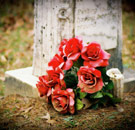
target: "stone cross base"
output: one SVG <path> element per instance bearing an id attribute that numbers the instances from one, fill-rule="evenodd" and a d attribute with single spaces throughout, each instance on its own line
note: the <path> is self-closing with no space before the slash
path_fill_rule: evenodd
<path id="1" fill-rule="evenodd" d="M 28 68 L 17 69 L 15 70 L 7 71 L 5 74 L 6 77 L 5 82 L 5 96 L 7 96 L 11 94 L 18 94 L 23 96 L 34 97 L 38 97 L 39 95 L 38 96 L 38 91 L 36 87 L 36 84 L 38 80 L 38 77 L 32 75 L 32 67 L 28 67 Z"/>
<path id="2" fill-rule="evenodd" d="M 7 96 L 11 94 L 18 94 L 24 96 L 33 97 L 37 97 L 39 96 L 36 86 L 37 80 L 38 82 L 38 77 L 32 75 L 32 67 L 27 67 L 29 68 L 25 68 L 14 70 L 8 71 L 6 72 L 5 89 L 5 96 Z M 124 92 L 135 92 L 135 71 L 134 71 L 130 69 L 125 69 L 124 72 L 124 78 L 125 76 L 124 83 Z"/>

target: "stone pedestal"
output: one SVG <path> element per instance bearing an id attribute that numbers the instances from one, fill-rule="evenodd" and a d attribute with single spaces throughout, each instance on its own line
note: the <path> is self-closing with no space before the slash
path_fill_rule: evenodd
<path id="1" fill-rule="evenodd" d="M 5 74 L 6 78 L 5 83 L 6 88 L 5 89 L 5 96 L 12 94 L 19 94 L 23 96 L 34 97 L 38 97 L 38 91 L 36 87 L 36 82 L 37 84 L 38 79 L 37 77 L 32 75 L 32 67 L 27 67 L 29 68 L 24 68 L 15 70 L 7 71 Z"/>

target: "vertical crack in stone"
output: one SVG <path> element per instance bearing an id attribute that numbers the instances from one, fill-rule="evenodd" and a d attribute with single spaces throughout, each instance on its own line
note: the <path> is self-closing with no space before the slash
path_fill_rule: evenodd
<path id="1" fill-rule="evenodd" d="M 75 37 L 75 16 L 76 4 L 76 0 L 73 0 L 73 37 Z"/>

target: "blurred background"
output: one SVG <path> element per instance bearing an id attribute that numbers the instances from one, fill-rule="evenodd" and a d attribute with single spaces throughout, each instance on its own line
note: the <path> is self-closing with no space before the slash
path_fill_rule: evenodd
<path id="1" fill-rule="evenodd" d="M 33 33 L 34 16 L 33 11 L 34 13 L 34 0 L 0 0 L 0 95 L 3 96 L 4 94 L 4 84 L 3 82 L 5 78 L 4 75 L 5 71 L 30 66 L 32 65 L 33 49 L 33 43 L 34 31 Z M 123 18 L 122 16 L 123 28 L 123 48 L 122 52 L 123 58 L 122 56 L 124 68 L 125 67 L 135 69 L 135 1 L 133 0 L 123 0 L 122 2 Z"/>

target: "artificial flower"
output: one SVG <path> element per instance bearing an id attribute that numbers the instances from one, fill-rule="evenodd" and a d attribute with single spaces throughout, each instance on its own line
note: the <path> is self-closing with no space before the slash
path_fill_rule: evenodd
<path id="1" fill-rule="evenodd" d="M 64 113 L 71 112 L 69 113 L 74 114 L 75 110 L 74 104 L 75 106 L 75 100 L 74 102 L 75 95 L 73 91 L 73 89 L 69 88 L 65 90 L 57 90 L 57 89 L 53 91 L 52 98 L 52 102 L 53 106 L 55 109 L 57 111 L 64 114 Z"/>
<path id="2" fill-rule="evenodd" d="M 87 46 L 83 47 L 81 55 L 84 60 L 84 64 L 85 66 L 94 67 L 104 67 L 108 66 L 109 62 L 108 61 L 110 57 L 110 56 L 111 55 L 102 49 L 101 48 L 100 44 L 96 43 L 97 42 L 93 42 L 91 43 Z"/>
<path id="3" fill-rule="evenodd" d="M 91 93 L 91 94 L 101 90 L 102 89 L 104 84 L 103 83 L 101 76 L 101 72 L 98 70 L 94 68 L 90 68 L 87 66 L 83 66 L 79 68 L 78 74 L 77 72 L 79 82 L 78 83 L 78 87 L 81 88 L 82 93 L 83 92 Z"/>
<path id="4" fill-rule="evenodd" d="M 77 61 L 81 54 L 82 46 L 82 40 L 80 40 L 80 39 L 76 37 L 77 38 L 73 38 L 69 39 L 68 43 L 66 44 L 65 45 L 64 50 L 63 48 L 64 53 L 66 56 L 68 60 Z"/>
<path id="5" fill-rule="evenodd" d="M 68 70 L 73 66 L 73 62 L 72 61 L 67 59 L 67 57 L 61 57 L 60 55 L 56 54 L 51 60 L 48 64 L 48 66 L 52 66 L 54 68 L 58 67 L 64 70 Z"/>

